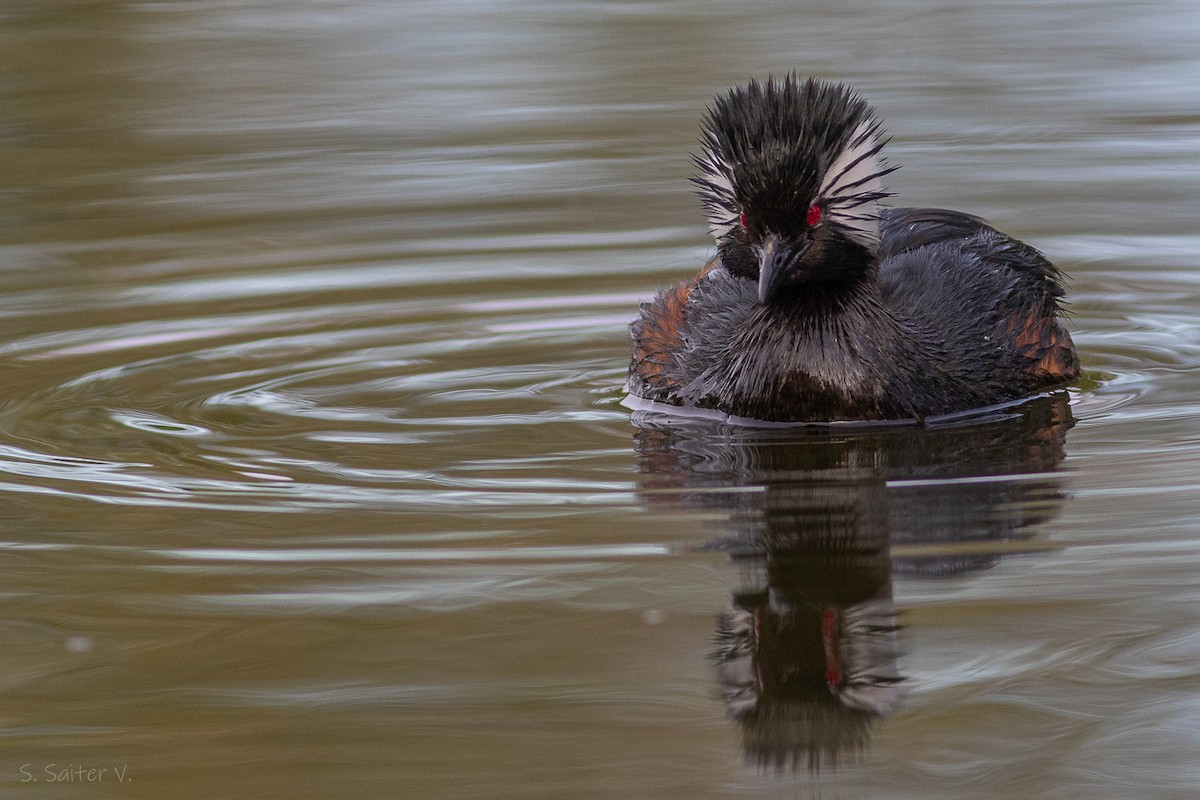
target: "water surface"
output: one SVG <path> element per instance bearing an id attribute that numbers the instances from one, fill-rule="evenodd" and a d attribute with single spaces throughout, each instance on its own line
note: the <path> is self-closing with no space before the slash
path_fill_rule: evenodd
<path id="1" fill-rule="evenodd" d="M 1191 798 L 1200 779 L 1200 494 L 1196 490 L 1200 283 L 1197 270 L 1200 12 L 1182 0 L 1137 7 L 1100 2 L 895 4 L 331 2 L 9 3 L 0 14 L 0 290 L 0 555 L 3 559 L 0 778 L 6 796 L 54 797 L 775 798 Z M 1090 379 L 1069 391 L 990 418 L 919 431 L 754 431 L 716 424 L 664 424 L 621 407 L 627 324 L 653 291 L 694 271 L 712 251 L 687 181 L 699 117 L 713 94 L 748 77 L 792 70 L 855 82 L 886 119 L 899 202 L 966 209 L 1037 245 L 1070 274 L 1072 329 Z"/>

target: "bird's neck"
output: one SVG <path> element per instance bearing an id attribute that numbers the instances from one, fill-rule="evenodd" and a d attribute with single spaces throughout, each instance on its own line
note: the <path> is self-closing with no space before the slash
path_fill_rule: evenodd
<path id="1" fill-rule="evenodd" d="M 855 269 L 841 269 L 837 280 L 812 281 L 791 288 L 769 305 L 761 306 L 757 312 L 769 316 L 768 327 L 784 331 L 794 336 L 805 337 L 813 335 L 863 332 L 889 326 L 894 319 L 883 300 L 878 261 L 873 258 L 855 265 Z"/>
<path id="2" fill-rule="evenodd" d="M 887 416 L 885 389 L 893 366 L 904 357 L 904 327 L 883 301 L 877 264 L 872 263 L 850 282 L 809 282 L 767 304 L 752 303 L 743 318 L 732 323 L 719 358 L 725 365 L 714 372 L 725 376 L 721 391 L 752 407 L 756 398 L 787 398 L 797 407 L 788 413 L 798 419 L 833 419 L 848 411 L 863 417 Z"/>

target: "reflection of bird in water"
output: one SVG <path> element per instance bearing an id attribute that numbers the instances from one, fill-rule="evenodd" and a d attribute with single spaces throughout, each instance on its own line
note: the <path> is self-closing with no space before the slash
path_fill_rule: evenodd
<path id="1" fill-rule="evenodd" d="M 665 502 L 672 494 L 657 495 L 649 490 L 682 490 L 689 508 L 709 508 L 727 515 L 721 524 L 723 540 L 733 540 L 739 531 L 756 542 L 768 528 L 765 517 L 790 504 L 780 490 L 808 485 L 818 490 L 850 482 L 864 490 L 879 491 L 878 508 L 885 511 L 889 544 L 905 547 L 905 557 L 894 564 L 897 571 L 941 575 L 982 568 L 996 562 L 1000 550 L 963 547 L 967 542 L 995 542 L 1029 538 L 1032 527 L 1056 515 L 1062 501 L 1061 480 L 1052 473 L 1063 458 L 1066 432 L 1074 425 L 1067 396 L 1060 394 L 1035 399 L 1001 414 L 967 424 L 925 428 L 797 429 L 753 429 L 703 420 L 679 420 L 652 412 L 635 412 L 636 445 L 646 502 Z M 795 520 L 792 525 L 824 525 L 818 514 Z M 730 487 L 759 487 L 762 491 L 729 492 Z"/>
<path id="2" fill-rule="evenodd" d="M 871 722 L 894 711 L 901 699 L 901 678 L 897 666 L 897 627 L 891 598 L 890 565 L 886 544 L 878 550 L 844 549 L 831 542 L 828 549 L 814 543 L 811 548 L 741 560 L 759 561 L 758 570 L 766 585 L 745 587 L 734 596 L 732 609 L 720 618 L 715 656 L 727 712 L 742 728 L 747 756 L 756 763 L 777 768 L 829 767 L 865 748 Z"/>
<path id="3" fill-rule="evenodd" d="M 657 414 L 635 415 L 644 501 L 651 505 L 678 504 L 716 516 L 720 530 L 711 547 L 727 551 L 742 573 L 742 584 L 719 623 L 715 657 L 726 710 L 741 728 L 746 756 L 759 765 L 780 769 L 833 767 L 857 756 L 867 744 L 872 724 L 898 707 L 904 693 L 891 580 L 896 571 L 927 576 L 969 573 L 989 566 L 1033 536 L 1033 526 L 1057 515 L 1064 495 L 1054 471 L 1063 456 L 1064 436 L 1073 423 L 1065 396 L 1039 398 L 990 421 L 954 427 L 896 428 L 856 431 L 752 430 L 718 423 L 669 421 Z"/>
<path id="4" fill-rule="evenodd" d="M 705 122 L 697 181 L 718 253 L 697 276 L 659 294 L 632 326 L 633 357 L 627 389 L 640 399 L 767 420 L 809 421 L 924 418 L 1012 401 L 1078 378 L 1079 364 L 1071 338 L 1059 320 L 1059 300 L 1064 292 L 1058 270 L 1039 252 L 964 213 L 936 209 L 882 209 L 882 178 L 892 170 L 882 164 L 880 126 L 866 102 L 842 85 L 790 78 L 738 88 L 717 99 Z"/>

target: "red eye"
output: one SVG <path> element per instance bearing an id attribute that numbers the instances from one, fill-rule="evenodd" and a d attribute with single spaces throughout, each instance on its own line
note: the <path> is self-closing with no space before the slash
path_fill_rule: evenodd
<path id="1" fill-rule="evenodd" d="M 806 221 L 809 226 L 813 226 L 820 222 L 822 215 L 822 210 L 820 206 L 815 203 L 808 208 L 807 212 Z"/>
<path id="2" fill-rule="evenodd" d="M 748 224 L 746 215 L 743 211 L 739 216 L 739 222 L 742 228 L 748 228 Z"/>

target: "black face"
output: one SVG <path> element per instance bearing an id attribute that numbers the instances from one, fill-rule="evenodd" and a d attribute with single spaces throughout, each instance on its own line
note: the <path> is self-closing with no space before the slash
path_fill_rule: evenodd
<path id="1" fill-rule="evenodd" d="M 778 230 L 757 221 L 752 206 L 745 212 L 746 226 L 739 225 L 719 240 L 718 251 L 724 266 L 732 273 L 760 283 L 760 301 L 769 302 L 816 283 L 852 282 L 858 279 L 874 261 L 874 255 L 868 248 L 846 237 L 836 225 L 828 221 L 828 214 L 818 202 L 810 205 L 806 218 L 817 218 L 814 223 L 780 225 Z"/>
<path id="2" fill-rule="evenodd" d="M 767 303 L 807 284 L 852 279 L 868 268 L 878 247 L 877 202 L 883 195 L 879 178 L 888 171 L 879 162 L 878 126 L 865 102 L 845 86 L 788 78 L 782 82 L 752 83 L 717 100 L 704 123 L 704 153 L 694 159 L 704 173 L 696 179 L 724 265 L 733 274 L 760 281 L 760 299 Z"/>

